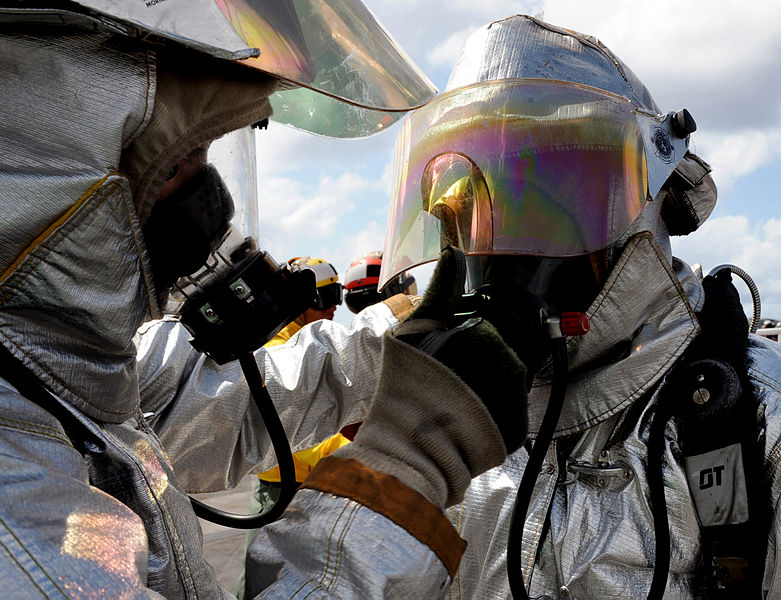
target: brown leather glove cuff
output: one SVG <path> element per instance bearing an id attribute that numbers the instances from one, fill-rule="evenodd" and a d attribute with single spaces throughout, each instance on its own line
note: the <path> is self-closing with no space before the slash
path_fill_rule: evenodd
<path id="1" fill-rule="evenodd" d="M 329 456 L 322 459 L 301 486 L 354 500 L 391 520 L 433 551 L 445 566 L 452 579 L 455 574 L 466 546 L 466 541 L 459 537 L 454 527 L 439 508 L 430 502 L 426 498 L 391 475 L 375 471 L 355 460 Z"/>

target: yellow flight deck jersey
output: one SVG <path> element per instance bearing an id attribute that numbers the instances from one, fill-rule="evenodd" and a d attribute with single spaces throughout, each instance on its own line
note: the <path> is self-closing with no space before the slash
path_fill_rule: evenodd
<path id="1" fill-rule="evenodd" d="M 293 454 L 296 482 L 300 483 L 307 477 L 319 460 L 341 447 L 347 444 L 351 441 L 341 434 L 341 432 L 315 446 Z M 283 344 L 302 328 L 296 321 L 292 321 L 264 346 L 269 347 Z M 259 479 L 268 482 L 281 482 L 279 467 L 275 467 L 265 472 L 258 474 Z"/>

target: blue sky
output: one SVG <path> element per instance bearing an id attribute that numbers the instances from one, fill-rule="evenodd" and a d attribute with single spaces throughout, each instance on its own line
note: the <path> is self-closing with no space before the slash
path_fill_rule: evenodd
<path id="1" fill-rule="evenodd" d="M 467 35 L 488 22 L 518 13 L 536 15 L 553 24 L 596 36 L 641 76 L 663 112 L 687 107 L 699 125 L 693 137 L 693 149 L 713 166 L 713 176 L 719 188 L 719 201 L 713 214 L 697 233 L 673 240 L 673 253 L 690 263 L 701 263 L 705 271 L 727 261 L 747 270 L 760 288 L 764 316 L 781 319 L 781 278 L 776 277 L 781 251 L 781 215 L 777 215 L 775 199 L 781 185 L 781 3 L 768 1 L 751 3 L 721 0 L 680 2 L 667 0 L 645 3 L 599 0 L 554 0 L 535 2 L 512 2 L 504 0 L 367 0 L 367 4 L 439 89 L 444 89 L 451 68 Z M 389 203 L 391 166 L 398 125 L 379 135 L 361 140 L 338 141 L 312 136 L 271 122 L 270 129 L 257 134 L 258 153 L 261 245 L 280 262 L 297 255 L 314 255 L 330 261 L 343 276 L 350 261 L 365 252 L 382 248 Z M 352 315 L 343 305 L 337 310 L 336 319 L 347 323 Z M 751 306 L 747 293 L 743 305 Z"/>

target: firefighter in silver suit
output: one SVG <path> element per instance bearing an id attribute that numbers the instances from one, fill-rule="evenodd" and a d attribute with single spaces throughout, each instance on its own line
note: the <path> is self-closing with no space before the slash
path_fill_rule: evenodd
<path id="1" fill-rule="evenodd" d="M 189 0 L 133 2 L 82 0 L 75 2 L 0 3 L 2 122 L 0 129 L 0 272 L 0 425 L 3 429 L 0 476 L 1 579 L 8 598 L 229 598 L 202 555 L 202 533 L 186 492 L 214 491 L 232 485 L 246 473 L 270 466 L 269 444 L 240 372 L 232 363 L 219 364 L 194 351 L 181 324 L 159 319 L 169 308 L 242 260 L 262 256 L 234 222 L 242 200 L 212 163 L 213 145 L 269 117 L 323 135 L 353 137 L 382 131 L 402 114 L 427 102 L 436 90 L 359 0 L 319 3 Z M 381 305 L 349 334 L 309 330 L 311 361 L 327 356 L 329 372 L 318 381 L 299 381 L 289 362 L 270 353 L 257 355 L 294 448 L 318 442 L 349 422 L 366 417 L 350 455 L 322 460 L 281 520 L 266 529 L 250 550 L 247 597 L 411 598 L 443 595 L 465 546 L 443 513 L 444 505 L 459 502 L 471 477 L 501 463 L 509 450 L 490 406 L 449 369 L 411 345 L 380 335 L 406 308 Z M 265 290 L 242 286 L 231 289 L 244 306 L 257 301 Z M 209 326 L 226 316 L 204 303 L 197 314 Z M 369 404 L 374 388 L 363 383 L 363 371 L 380 369 L 380 385 Z M 493 350 L 518 367 L 514 354 L 499 342 Z M 258 265 L 286 277 L 268 257 Z M 239 172 L 255 163 L 236 154 Z M 139 327 L 150 318 L 162 323 L 154 331 Z M 160 422 L 161 438 L 154 434 L 147 417 Z M 136 342 L 147 360 L 138 368 Z M 454 406 L 462 418 L 445 418 Z M 438 382 L 434 392 L 420 382 Z M 283 389 L 308 392 L 285 396 Z"/>
<path id="2" fill-rule="evenodd" d="M 467 255 L 467 287 L 473 300 L 489 299 L 473 313 L 491 320 L 526 365 L 530 378 L 528 428 L 530 441 L 499 466 L 472 480 L 463 502 L 450 508 L 451 518 L 468 545 L 449 598 L 630 598 L 777 597 L 781 592 L 776 575 L 779 485 L 777 458 L 781 428 L 781 360 L 778 345 L 752 335 L 727 271 L 704 277 L 672 254 L 670 237 L 694 232 L 716 205 L 716 189 L 707 164 L 688 149 L 696 121 L 686 110 L 662 111 L 634 72 L 597 39 L 523 15 L 488 24 L 468 39 L 443 93 L 406 120 L 398 139 L 395 189 L 380 285 L 410 267 L 436 258 L 441 248 L 455 245 Z M 538 345 L 557 343 L 566 314 L 591 325 L 568 334 L 561 351 L 565 372 L 557 375 L 553 350 L 532 360 L 523 352 L 535 330 L 520 312 L 525 304 L 532 317 L 543 308 L 556 334 L 538 333 Z M 547 440 L 542 432 L 558 386 L 565 394 Z M 540 463 L 527 469 L 536 450 Z"/>

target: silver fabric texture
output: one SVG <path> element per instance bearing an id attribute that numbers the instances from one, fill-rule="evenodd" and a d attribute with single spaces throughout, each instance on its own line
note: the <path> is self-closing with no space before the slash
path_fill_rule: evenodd
<path id="1" fill-rule="evenodd" d="M 121 150 L 144 124 L 154 91 L 148 84 L 154 72 L 148 52 L 125 53 L 101 36 L 74 35 L 43 40 L 21 36 L 1 36 L 3 85 L 3 122 L 0 143 L 0 198 L 2 246 L 0 264 L 0 341 L 60 396 L 94 418 L 119 424 L 131 416 L 138 401 L 133 334 L 152 304 L 141 267 L 140 232 L 126 181 L 116 174 Z M 83 360 L 85 356 L 101 360 Z"/>
<path id="2" fill-rule="evenodd" d="M 506 447 L 492 416 L 478 396 L 452 371 L 424 352 L 388 334 L 383 339 L 382 369 L 369 419 L 363 424 L 353 443 L 339 449 L 333 455 L 345 458 L 352 458 L 375 470 L 392 475 L 442 509 L 462 500 L 464 491 L 474 476 L 502 463 L 507 456 Z"/>
<path id="3" fill-rule="evenodd" d="M 524 580 L 531 579 L 530 598 L 644 598 L 649 591 L 655 556 L 652 514 L 648 501 L 648 431 L 659 393 L 652 386 L 667 372 L 676 356 L 687 346 L 697 328 L 689 312 L 702 306 L 702 288 L 686 264 L 674 260 L 674 276 L 657 249 L 637 237 L 627 248 L 603 292 L 590 309 L 593 330 L 569 350 L 574 366 L 560 427 L 539 473 L 524 526 L 522 556 Z M 502 465 L 473 480 L 461 505 L 450 508 L 451 520 L 469 544 L 449 593 L 451 599 L 511 598 L 506 571 L 507 538 L 513 502 L 528 458 L 527 449 L 521 448 Z M 677 429 L 672 421 L 665 430 L 665 494 L 670 517 L 672 555 L 665 599 L 703 598 L 701 573 L 696 570 L 700 547 L 698 520 L 677 448 Z M 751 379 L 760 398 L 759 419 L 765 418 L 767 438 L 765 474 L 771 484 L 771 506 L 777 506 L 781 489 L 776 463 L 781 455 L 781 345 L 751 335 Z M 618 469 L 606 477 L 561 472 L 556 455 L 564 432 L 578 433 L 568 460 L 587 465 L 606 463 Z M 764 584 L 770 598 L 781 594 L 781 583 L 774 577 L 780 560 L 775 550 L 778 525 L 777 513 L 769 537 L 769 550 Z M 591 364 L 579 362 L 592 334 L 604 351 L 611 340 L 615 351 L 622 334 L 630 351 L 624 359 L 586 354 Z M 537 429 L 545 396 L 544 387 L 534 387 L 530 429 Z M 653 391 L 648 403 L 634 403 L 642 391 Z M 645 295 L 640 299 L 630 282 Z"/>
<path id="4" fill-rule="evenodd" d="M 555 433 L 556 437 L 572 435 L 598 424 L 627 407 L 655 385 L 700 331 L 693 310 L 676 275 L 651 235 L 645 232 L 634 237 L 626 246 L 602 289 L 587 312 L 592 327 L 586 336 L 567 338 L 569 375 L 564 407 Z M 529 430 L 532 440 L 536 437 L 550 394 L 550 368 L 546 367 L 537 375 L 529 395 Z M 702 292 L 698 285 L 690 291 L 700 299 Z M 620 360 L 613 358 L 617 352 L 626 353 Z M 589 368 L 595 363 L 605 365 L 597 369 Z"/>
<path id="5" fill-rule="evenodd" d="M 265 588 L 263 597 L 352 600 L 378 599 L 382 598 L 404 600 L 445 598 L 450 578 L 444 566 L 427 546 L 414 539 L 410 540 L 404 531 L 385 517 L 370 510 L 358 503 L 304 489 L 297 494 L 288 510 L 289 517 L 263 528 L 249 549 L 247 560 L 247 598 Z M 312 553 L 312 544 L 323 550 Z"/>
<path id="6" fill-rule="evenodd" d="M 0 378 L 0 574 L 5 598 L 227 598 L 202 554 L 202 532 L 183 488 L 218 489 L 233 483 L 255 465 L 263 466 L 268 443 L 241 384 L 220 379 L 214 368 L 192 352 L 182 332 L 169 340 L 187 349 L 187 371 L 183 382 L 164 368 L 143 371 L 143 394 L 158 413 L 165 449 L 142 415 L 134 336 L 143 320 L 157 309 L 149 266 L 128 180 L 119 173 L 120 154 L 145 130 L 154 109 L 156 56 L 148 50 L 134 50 L 130 41 L 104 34 L 64 30 L 39 36 L 0 33 L 0 86 L 3 98 L 0 131 L 0 342 L 52 391 L 51 404 L 70 414 L 66 425 Z M 277 379 L 283 421 L 297 445 L 321 440 L 342 423 L 363 417 L 370 384 L 361 374 L 378 354 L 369 328 L 327 336 L 320 327 L 299 338 L 295 358 L 272 352 L 262 355 L 264 372 Z M 358 537 L 358 543 L 387 534 L 396 541 L 394 572 L 417 577 L 409 583 L 441 579 L 442 565 L 404 530 L 386 522 Z M 317 533 L 331 529 L 350 501 L 313 493 L 310 503 L 326 502 L 332 509 L 305 516 L 307 523 L 281 534 L 269 543 L 300 547 L 314 557 L 325 554 L 328 540 Z M 350 552 L 362 565 L 361 577 L 380 580 L 389 563 L 366 560 L 370 553 L 360 547 Z M 311 401 L 297 407 L 289 397 L 333 385 L 351 388 L 353 396 L 345 400 L 314 392 Z M 335 597 L 349 597 L 343 587 L 361 589 L 361 584 L 346 576 L 331 590 Z M 176 370 L 178 350 L 168 344 L 158 358 Z M 317 357 L 317 371 L 296 380 L 299 365 Z M 186 400 L 164 395 L 172 388 L 200 391 Z M 311 350 L 327 344 L 346 346 L 341 353 Z M 363 510 L 359 524 L 372 523 L 372 515 Z M 395 323 L 386 312 L 383 326 Z M 353 568 L 343 561 L 344 574 Z M 280 597 L 272 590 L 263 597 Z M 185 485 L 177 481 L 180 469 Z"/>
<path id="7" fill-rule="evenodd" d="M 83 444 L 73 444 L 57 420 L 0 379 L 1 436 L 0 441 L 0 541 L 4 550 L 0 565 L 4 597 L 11 598 L 217 598 L 230 597 L 219 588 L 214 572 L 202 556 L 202 532 L 187 497 L 177 483 L 164 451 L 138 410 L 121 424 L 96 422 L 62 401 L 54 398 L 75 416 Z"/>

